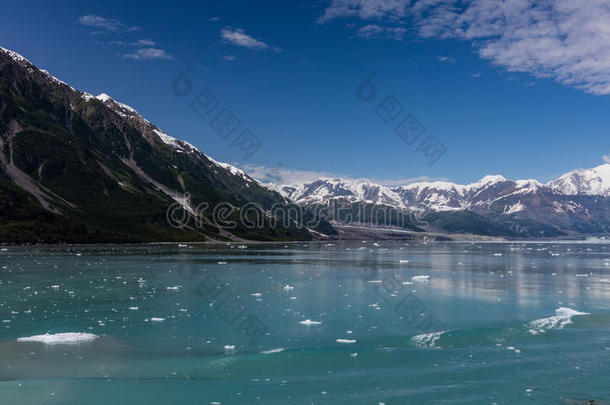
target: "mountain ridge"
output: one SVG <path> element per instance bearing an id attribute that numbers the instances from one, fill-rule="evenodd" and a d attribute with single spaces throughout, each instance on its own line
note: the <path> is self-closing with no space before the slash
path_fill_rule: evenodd
<path id="1" fill-rule="evenodd" d="M 280 194 L 266 188 L 234 166 L 214 160 L 189 143 L 171 137 L 142 116 L 134 109 L 102 93 L 95 97 L 88 93 L 79 91 L 45 71 L 40 70 L 20 54 L 0 47 L 0 218 L 0 242 L 21 243 L 44 242 L 127 242 L 237 240 L 309 240 L 312 236 L 311 232 L 291 219 L 286 221 L 286 226 L 276 227 L 268 212 L 272 207 L 285 205 L 286 201 Z M 176 204 L 182 209 L 186 223 L 175 224 L 168 221 L 169 209 Z M 219 223 L 212 209 L 224 204 L 225 209 L 222 219 L 227 223 Z M 259 218 L 256 228 L 246 227 L 241 216 Z M 254 211 L 245 213 L 239 210 L 248 204 L 255 204 Z"/>
<path id="2" fill-rule="evenodd" d="M 419 194 L 426 190 L 453 192 L 458 195 L 463 196 L 501 182 L 513 182 L 521 192 L 532 191 L 543 188 L 547 188 L 560 194 L 567 195 L 589 195 L 610 196 L 610 163 L 605 163 L 590 169 L 575 169 L 547 183 L 542 183 L 534 179 L 510 180 L 501 175 L 486 175 L 476 182 L 463 184 L 446 181 L 424 181 L 395 186 L 388 186 L 365 179 L 352 180 L 338 177 L 322 177 L 311 182 L 296 184 L 269 185 L 292 201 L 307 203 L 320 203 L 329 198 L 340 197 L 353 197 L 358 201 L 370 203 L 378 202 L 403 208 L 409 208 L 400 197 L 401 192 L 415 192 Z M 438 206 L 438 210 L 448 210 L 462 207 Z M 366 197 L 376 195 L 385 201 L 380 201 Z M 322 189 L 326 189 L 327 194 L 323 194 Z"/>
<path id="3" fill-rule="evenodd" d="M 487 175 L 477 182 L 462 184 L 443 181 L 431 182 L 419 182 L 401 186 L 387 186 L 364 180 L 351 181 L 339 178 L 325 178 L 302 184 L 273 186 L 290 201 L 309 207 L 331 207 L 351 210 L 350 216 L 333 214 L 337 223 L 352 221 L 356 213 L 369 212 L 365 222 L 373 221 L 373 225 L 390 225 L 401 228 L 456 233 L 454 232 L 500 235 L 514 237 L 551 237 L 584 234 L 610 233 L 610 164 L 606 163 L 590 169 L 576 169 L 544 184 L 534 179 L 520 180 L 509 180 L 500 175 Z M 381 220 L 378 212 L 374 215 L 371 206 L 388 207 Z M 392 220 L 387 223 L 388 212 L 391 212 Z"/>

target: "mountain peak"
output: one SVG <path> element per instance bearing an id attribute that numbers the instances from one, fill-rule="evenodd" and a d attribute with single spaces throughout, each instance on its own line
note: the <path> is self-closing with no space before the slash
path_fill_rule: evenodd
<path id="1" fill-rule="evenodd" d="M 20 54 L 14 51 L 4 48 L 0 46 L 0 51 L 1 51 L 7 54 L 14 60 L 19 63 L 26 63 L 32 65 L 32 63 L 27 59 Z"/>
<path id="2" fill-rule="evenodd" d="M 114 102 L 115 100 L 111 98 L 108 94 L 104 93 L 102 93 L 95 97 L 95 98 L 103 102 L 111 101 Z"/>
<path id="3" fill-rule="evenodd" d="M 486 175 L 476 183 L 475 184 L 487 185 L 502 182 L 507 180 L 506 178 L 500 175 Z"/>
<path id="4" fill-rule="evenodd" d="M 605 163 L 590 169 L 576 169 L 561 176 L 557 179 L 546 184 L 557 192 L 569 195 L 575 195 L 579 194 L 590 195 L 610 195 L 610 163 Z"/>

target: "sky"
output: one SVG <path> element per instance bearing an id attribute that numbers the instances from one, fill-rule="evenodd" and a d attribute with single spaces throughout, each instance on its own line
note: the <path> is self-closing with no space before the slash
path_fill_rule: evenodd
<path id="1" fill-rule="evenodd" d="M 285 183 L 308 181 L 321 176 L 371 179 L 386 184 L 399 184 L 422 180 L 448 180 L 460 183 L 473 182 L 488 174 L 500 174 L 511 179 L 534 178 L 545 182 L 573 169 L 594 167 L 610 159 L 610 3 L 606 0 L 431 0 L 199 1 L 148 2 L 140 1 L 3 1 L 0 17 L 0 46 L 17 52 L 75 88 L 95 95 L 104 93 L 134 108 L 169 135 L 188 141 L 213 158 L 237 165 L 263 179 L 278 179 Z M 230 134 L 217 132 L 213 121 L 229 115 L 240 126 Z M 245 150 L 239 139 L 246 129 L 258 147 Z"/>

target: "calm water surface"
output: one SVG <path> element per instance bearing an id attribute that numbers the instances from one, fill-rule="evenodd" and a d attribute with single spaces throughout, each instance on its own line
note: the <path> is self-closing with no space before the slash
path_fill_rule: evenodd
<path id="1" fill-rule="evenodd" d="M 579 243 L 367 243 L 326 245 L 317 243 L 184 246 L 173 245 L 34 248 L 5 248 L 0 253 L 0 404 L 147 404 L 563 404 L 610 403 L 610 245 Z"/>

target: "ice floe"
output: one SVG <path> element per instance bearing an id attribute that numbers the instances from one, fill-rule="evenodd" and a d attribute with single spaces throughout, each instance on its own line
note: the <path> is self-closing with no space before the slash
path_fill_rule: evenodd
<path id="1" fill-rule="evenodd" d="M 92 342 L 100 337 L 96 335 L 90 333 L 70 332 L 67 333 L 63 333 L 51 334 L 47 333 L 42 335 L 36 335 L 28 337 L 22 337 L 17 339 L 18 342 L 36 342 L 45 344 L 49 345 L 60 344 L 76 344 Z"/>
<path id="2" fill-rule="evenodd" d="M 437 342 L 446 331 L 436 332 L 430 333 L 420 334 L 413 337 L 411 339 L 417 346 L 422 347 L 435 347 Z"/>
<path id="3" fill-rule="evenodd" d="M 529 332 L 534 335 L 543 333 L 547 330 L 556 329 L 560 329 L 572 323 L 572 316 L 579 316 L 588 315 L 590 313 L 580 312 L 570 308 L 562 307 L 555 310 L 556 315 L 554 316 L 543 318 L 532 321 L 527 324 L 530 329 Z"/>
<path id="4" fill-rule="evenodd" d="M 282 352 L 286 349 L 280 347 L 280 348 L 271 349 L 271 350 L 262 351 L 261 353 L 264 354 L 268 355 L 269 354 L 273 354 Z"/>

